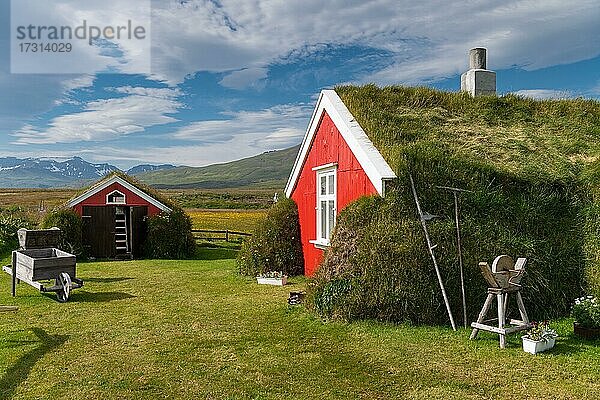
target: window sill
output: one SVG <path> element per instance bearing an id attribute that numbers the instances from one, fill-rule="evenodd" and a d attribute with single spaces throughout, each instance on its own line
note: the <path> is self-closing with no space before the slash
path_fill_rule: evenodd
<path id="1" fill-rule="evenodd" d="M 321 249 L 323 250 L 328 248 L 330 246 L 330 242 L 328 241 L 310 240 L 309 239 L 309 243 L 313 244 L 316 248 Z"/>

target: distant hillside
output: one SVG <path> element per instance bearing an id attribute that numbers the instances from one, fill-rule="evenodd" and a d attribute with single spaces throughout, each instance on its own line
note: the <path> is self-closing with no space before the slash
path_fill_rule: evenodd
<path id="1" fill-rule="evenodd" d="M 148 172 L 166 170 L 176 168 L 175 166 L 170 164 L 155 165 L 145 164 L 141 164 L 143 165 L 138 165 L 133 167 L 125 172 L 129 175 L 137 175 Z"/>
<path id="2" fill-rule="evenodd" d="M 138 179 L 150 185 L 160 188 L 197 188 L 208 189 L 249 187 L 256 188 L 264 188 L 283 189 L 285 185 L 299 149 L 299 145 L 291 148 L 283 150 L 268 152 L 252 157 L 232 162 L 201 167 L 180 167 L 168 170 L 149 172 L 137 175 Z"/>

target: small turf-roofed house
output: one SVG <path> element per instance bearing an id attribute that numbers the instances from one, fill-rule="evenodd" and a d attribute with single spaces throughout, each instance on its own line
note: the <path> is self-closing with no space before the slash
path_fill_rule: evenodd
<path id="1" fill-rule="evenodd" d="M 528 258 L 522 299 L 530 316 L 537 320 L 568 315 L 574 298 L 586 292 L 600 293 L 600 102 L 592 99 L 534 99 L 513 94 L 495 96 L 495 74 L 486 69 L 484 48 L 471 51 L 471 69 L 461 77 L 461 93 L 441 91 L 426 87 L 346 85 L 322 92 L 286 187 L 286 194 L 297 203 L 307 276 L 319 272 L 312 284 L 315 308 L 325 318 L 372 319 L 397 322 L 438 323 L 449 321 L 439 283 L 443 281 L 451 308 L 458 308 L 462 297 L 461 276 L 464 271 L 467 322 L 475 320 L 488 286 L 478 266 L 481 261 L 491 263 L 499 254 Z M 417 212 L 413 188 L 418 194 L 422 211 L 441 218 L 427 219 L 431 243 L 429 249 Z M 465 270 L 460 271 L 454 214 L 458 204 L 460 212 L 461 250 Z M 464 189 L 456 203 L 448 188 Z M 430 250 L 437 258 L 438 272 L 433 269 Z"/>
<path id="2" fill-rule="evenodd" d="M 301 228 L 301 238 L 305 261 L 305 275 L 312 276 L 322 259 L 324 249 L 329 245 L 330 237 L 337 215 L 346 205 L 364 195 L 385 195 L 386 183 L 396 178 L 396 174 L 378 150 L 335 90 L 323 90 L 320 95 L 301 146 L 286 187 L 286 195 L 297 203 Z M 483 47 L 470 50 L 470 68 L 461 78 L 461 91 L 467 92 L 474 96 L 496 94 L 496 73 L 486 69 L 487 59 L 487 51 Z M 377 104 L 372 104 L 372 109 L 378 109 Z"/>
<path id="3" fill-rule="evenodd" d="M 329 244 L 331 232 L 335 224 L 336 215 L 349 203 L 364 195 L 385 194 L 386 181 L 394 179 L 396 175 L 373 144 L 334 90 L 322 90 L 286 187 L 286 195 L 297 203 L 301 228 L 301 238 L 305 261 L 305 275 L 313 276 L 323 256 L 323 251 Z"/>
<path id="4" fill-rule="evenodd" d="M 101 258 L 129 258 L 136 257 L 142 254 L 146 233 L 146 217 L 156 215 L 162 212 L 170 212 L 171 208 L 166 205 L 147 189 L 142 188 L 131 179 L 121 174 L 112 174 L 99 181 L 83 193 L 67 203 L 83 220 L 82 241 L 90 256 Z"/>

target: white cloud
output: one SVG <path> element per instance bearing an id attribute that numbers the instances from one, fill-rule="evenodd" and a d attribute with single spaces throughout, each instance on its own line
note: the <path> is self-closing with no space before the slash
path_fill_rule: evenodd
<path id="1" fill-rule="evenodd" d="M 63 88 L 68 92 L 70 92 L 79 89 L 92 87 L 96 78 L 95 75 L 86 74 L 84 75 L 76 76 L 76 77 L 66 80 L 62 82 Z"/>
<path id="2" fill-rule="evenodd" d="M 319 0 L 291 1 L 263 0 L 225 0 L 218 2 L 191 0 L 184 1 L 155 2 L 154 17 L 155 40 L 154 45 L 154 71 L 158 77 L 172 83 L 181 82 L 185 77 L 198 71 L 247 71 L 245 77 L 251 80 L 251 72 L 279 61 L 293 53 L 302 54 L 302 49 L 312 49 L 324 43 L 339 45 L 358 45 L 388 50 L 395 54 L 390 66 L 364 79 L 381 83 L 421 83 L 430 79 L 437 79 L 462 72 L 466 69 L 468 48 L 486 45 L 490 51 L 490 68 L 497 69 L 518 65 L 530 70 L 552 65 L 571 63 L 600 55 L 600 41 L 590 39 L 600 35 L 600 9 L 596 0 L 582 0 L 571 2 L 548 0 L 541 3 L 536 0 L 499 0 L 483 2 L 409 1 L 388 0 L 323 2 Z M 233 88 L 239 72 L 234 72 L 232 77 L 221 82 Z M 245 78 L 240 86 L 245 87 L 249 82 Z M 256 74 L 255 79 L 262 79 L 264 74 Z"/>
<path id="3" fill-rule="evenodd" d="M 414 26 L 409 30 L 418 36 L 428 37 L 429 44 L 418 49 L 408 49 L 397 54 L 396 61 L 389 67 L 372 75 L 367 79 L 383 83 L 402 82 L 408 84 L 416 84 L 433 79 L 438 79 L 463 72 L 467 69 L 467 52 L 469 48 L 482 46 L 488 48 L 488 69 L 500 69 L 518 66 L 528 71 L 559 64 L 567 64 L 595 57 L 600 53 L 600 42 L 587 40 L 600 34 L 600 27 L 596 22 L 600 16 L 600 9 L 596 1 L 576 1 L 577 5 L 560 1 L 547 1 L 521 0 L 505 2 L 470 4 L 458 3 L 434 10 L 430 15 L 429 21 L 421 26 Z"/>
<path id="4" fill-rule="evenodd" d="M 301 105 L 282 105 L 258 111 L 243 111 L 222 113 L 229 119 L 219 120 L 197 121 L 178 129 L 173 135 L 174 139 L 208 143 L 227 143 L 241 136 L 245 136 L 247 140 L 252 140 L 256 142 L 252 145 L 267 149 L 274 144 L 294 144 L 301 141 L 310 115 L 311 106 Z M 257 142 L 262 142 L 261 146 Z"/>
<path id="5" fill-rule="evenodd" d="M 178 165 L 203 166 L 253 156 L 267 151 L 287 148 L 300 143 L 310 117 L 310 106 L 302 105 L 285 105 L 258 111 L 227 113 L 228 120 L 198 121 L 178 129 L 169 139 L 167 145 L 149 142 L 132 146 L 95 146 L 93 150 L 86 150 L 79 152 L 84 158 L 96 162 L 112 162 L 122 168 L 127 168 L 140 163 L 174 163 Z"/>
<path id="6" fill-rule="evenodd" d="M 124 86 L 122 87 L 112 88 L 115 92 L 124 94 L 140 96 L 144 96 L 165 99 L 171 99 L 176 98 L 182 95 L 181 89 L 175 88 L 158 88 L 138 87 Z"/>
<path id="7" fill-rule="evenodd" d="M 267 68 L 246 68 L 241 70 L 232 72 L 223 78 L 219 83 L 223 86 L 230 88 L 237 89 L 242 89 L 253 86 L 256 86 L 256 82 L 263 79 L 267 77 Z"/>
<path id="8" fill-rule="evenodd" d="M 600 96 L 600 81 L 599 81 L 594 85 L 596 86 L 589 90 L 589 94 L 593 96 Z"/>
<path id="9" fill-rule="evenodd" d="M 391 65 L 362 78 L 363 82 L 418 84 L 463 72 L 467 66 L 467 52 L 470 47 L 485 46 L 489 48 L 489 67 L 496 70 L 516 65 L 530 70 L 592 58 L 600 55 L 600 41 L 592 39 L 600 36 L 600 9 L 596 0 L 576 0 L 569 2 L 558 0 L 497 0 L 468 2 L 376 0 L 291 1 L 269 0 L 229 0 L 213 1 L 191 0 L 162 0 L 153 2 L 153 78 L 171 84 L 171 89 L 120 87 L 112 90 L 125 97 L 89 102 L 82 112 L 55 117 L 46 128 L 22 123 L 51 110 L 56 101 L 69 102 L 71 92 L 94 85 L 94 74 L 79 76 L 20 76 L 7 74 L 4 63 L 0 65 L 0 125 L 5 132 L 16 129 L 16 143 L 23 144 L 75 143 L 79 141 L 98 141 L 124 137 L 157 125 L 163 125 L 176 121 L 172 115 L 182 108 L 181 92 L 174 88 L 187 77 L 199 71 L 226 73 L 220 84 L 226 87 L 238 89 L 260 86 L 274 63 L 285 63 L 311 57 L 315 52 L 348 44 L 391 51 Z M 117 150 L 102 153 L 102 148 L 94 146 L 91 156 L 114 158 L 113 154 L 132 160 L 178 162 L 197 165 L 237 158 L 298 143 L 310 116 L 310 106 L 281 106 L 259 111 L 228 113 L 223 115 L 223 120 L 197 121 L 179 129 L 173 134 L 173 144 L 168 148 L 135 146 L 141 150 Z M 136 71 L 139 48 L 124 48 L 118 67 L 122 73 Z M 115 59 L 90 50 L 85 60 L 97 72 L 114 65 Z M 70 15 L 75 23 L 91 13 L 77 0 L 59 0 L 78 13 Z M 58 2 L 48 2 L 39 12 L 69 15 L 66 9 L 55 7 Z M 123 0 L 106 0 L 106 13 L 118 13 Z M 8 54 L 7 41 L 0 40 L 0 49 Z M 545 95 L 539 91 L 520 92 L 525 95 Z M 350 77 L 340 77 L 340 81 L 347 81 Z"/>
<path id="10" fill-rule="evenodd" d="M 511 93 L 513 94 L 525 97 L 536 99 L 565 99 L 572 98 L 573 94 L 568 91 L 557 90 L 539 89 L 530 89 L 526 90 L 521 90 Z"/>
<path id="11" fill-rule="evenodd" d="M 297 143 L 278 144 L 274 142 L 267 143 L 258 141 L 254 138 L 239 136 L 226 143 L 201 144 L 193 145 L 151 146 L 139 146 L 129 148 L 119 147 L 100 147 L 78 153 L 85 159 L 95 162 L 110 162 L 124 169 L 141 163 L 158 164 L 164 163 L 199 167 L 219 163 L 227 162 L 257 155 L 267 151 L 282 149 L 290 147 Z"/>
<path id="12" fill-rule="evenodd" d="M 42 144 L 73 143 L 83 141 L 103 141 L 113 139 L 143 131 L 148 127 L 176 122 L 176 119 L 168 115 L 176 113 L 183 105 L 175 99 L 179 91 L 170 89 L 152 89 L 125 87 L 119 89 L 124 93 L 133 93 L 127 97 L 93 101 L 87 104 L 83 112 L 59 116 L 50 121 L 48 129 L 41 129 L 27 124 L 12 135 L 18 138 L 14 144 Z"/>

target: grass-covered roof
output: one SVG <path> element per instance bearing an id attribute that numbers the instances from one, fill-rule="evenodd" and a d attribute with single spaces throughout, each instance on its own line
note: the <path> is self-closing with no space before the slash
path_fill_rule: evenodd
<path id="1" fill-rule="evenodd" d="M 599 168 L 598 161 L 600 154 L 600 102 L 586 99 L 551 100 L 537 100 L 510 95 L 498 97 L 488 96 L 474 98 L 465 93 L 444 92 L 422 87 L 413 88 L 397 86 L 381 88 L 372 85 L 362 86 L 342 86 L 335 88 L 338 94 L 392 168 L 398 173 L 403 166 L 403 154 L 416 147 L 427 147 L 450 153 L 456 157 L 490 167 L 502 172 L 525 180 L 568 181 L 584 176 L 590 178 L 589 173 Z"/>
<path id="2" fill-rule="evenodd" d="M 172 209 L 173 210 L 182 208 L 178 205 L 174 201 L 157 190 L 146 184 L 139 181 L 133 177 L 121 171 L 113 171 L 94 183 L 79 190 L 67 203 L 68 204 L 71 200 L 76 198 L 87 192 L 95 189 L 114 177 L 117 176 L 132 185 L 136 187 L 143 192 L 153 198 Z"/>

